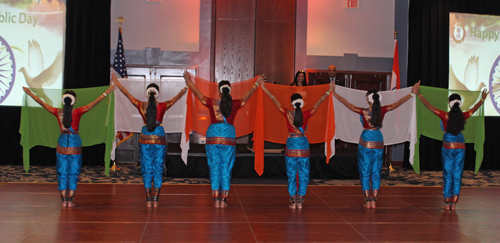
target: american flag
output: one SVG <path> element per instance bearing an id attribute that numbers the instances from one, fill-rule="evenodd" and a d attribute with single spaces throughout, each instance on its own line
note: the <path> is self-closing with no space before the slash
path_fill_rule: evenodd
<path id="1" fill-rule="evenodd" d="M 128 76 L 127 73 L 125 57 L 124 49 L 123 45 L 122 34 L 121 28 L 119 29 L 118 30 L 118 41 L 115 56 L 113 68 L 116 76 L 119 78 L 125 78 Z"/>
<path id="2" fill-rule="evenodd" d="M 115 56 L 113 68 L 113 72 L 117 78 L 127 78 L 127 71 L 125 57 L 124 49 L 123 44 L 121 27 L 118 30 L 118 41 Z M 132 132 L 119 131 L 116 136 L 117 141 L 116 142 L 116 146 L 118 146 L 125 141 L 134 135 L 134 133 Z"/>

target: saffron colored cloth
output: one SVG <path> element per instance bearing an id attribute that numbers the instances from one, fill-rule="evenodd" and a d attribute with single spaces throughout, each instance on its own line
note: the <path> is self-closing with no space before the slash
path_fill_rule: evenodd
<path id="1" fill-rule="evenodd" d="M 189 146 L 189 134 L 194 131 L 198 133 L 206 136 L 211 122 L 210 109 L 206 107 L 206 99 L 205 104 L 198 100 L 190 89 L 189 90 L 186 95 L 186 103 L 185 128 L 184 126 L 181 142 L 182 158 L 186 163 Z M 253 130 L 254 126 L 254 120 L 256 116 L 257 99 L 255 97 L 256 92 L 250 99 L 239 109 L 234 117 L 234 129 L 235 137 L 238 137 L 250 134 Z M 208 99 L 218 99 L 218 83 L 209 81 L 198 77 L 191 76 L 191 79 L 203 95 Z M 239 82 L 231 82 L 231 95 L 234 102 L 242 98 L 255 83 L 258 77 L 255 77 L 251 79 Z M 262 171 L 263 169 L 263 162 L 262 164 Z"/>
<path id="2" fill-rule="evenodd" d="M 264 141 L 285 144 L 288 136 L 286 121 L 282 118 L 282 114 L 269 97 L 268 97 L 259 86 L 254 94 L 244 105 L 238 112 L 235 118 L 234 124 L 237 137 L 243 136 L 253 132 L 253 136 L 255 156 L 255 170 L 260 176 L 263 172 L 264 166 Z M 183 160 L 187 159 L 187 151 L 189 148 L 189 135 L 193 130 L 203 135 L 210 124 L 210 116 L 209 111 L 194 95 L 190 89 L 187 94 L 186 103 L 186 123 L 181 144 Z M 286 109 L 293 109 L 290 100 L 291 95 L 295 93 L 300 93 L 303 97 L 305 104 L 302 110 L 309 110 L 329 88 L 329 85 L 307 86 L 300 87 L 269 84 L 265 85 Z M 333 139 L 334 132 L 326 133 L 328 126 L 335 128 L 335 122 L 325 123 L 328 117 L 334 120 L 333 105 L 330 110 L 326 104 L 322 104 L 316 112 L 315 116 L 311 117 L 309 121 L 308 138 L 311 143 L 320 143 L 325 141 L 326 134 L 330 134 Z M 200 91 L 208 98 L 218 98 L 218 83 L 191 76 L 191 78 Z M 231 83 L 231 95 L 233 100 L 241 98 L 252 86 L 256 81 L 258 77 L 243 81 Z M 326 103 L 330 98 L 323 101 Z"/>
<path id="3" fill-rule="evenodd" d="M 161 188 L 162 183 L 163 171 L 163 164 L 166 153 L 166 141 L 165 132 L 163 126 L 159 125 L 151 132 L 148 131 L 146 126 L 143 126 L 141 132 L 141 137 L 139 141 L 140 146 L 141 166 L 141 172 L 143 176 L 143 182 L 145 188 L 151 188 L 154 182 L 154 187 Z"/>
<path id="4" fill-rule="evenodd" d="M 61 133 L 57 118 L 39 105 L 30 97 L 26 95 L 23 98 L 23 106 L 21 112 L 21 122 L 20 127 L 21 141 L 20 143 L 23 147 L 23 160 L 24 168 L 28 173 L 30 164 L 29 151 L 32 147 L 39 145 L 53 148 L 57 148 L 59 138 Z M 99 104 L 81 117 L 79 129 L 79 135 L 81 138 L 81 146 L 90 146 L 102 143 L 106 143 L 106 151 L 104 155 L 105 174 L 109 176 L 109 166 L 111 149 L 114 138 L 114 105 L 113 92 Z M 74 106 L 79 107 L 84 106 L 92 102 L 108 88 L 108 86 L 91 88 L 73 89 L 77 95 L 77 99 Z M 44 93 L 51 103 L 56 108 L 62 108 L 61 96 L 66 90 L 31 89 L 35 94 Z M 46 99 L 44 102 L 49 103 Z"/>
<path id="5" fill-rule="evenodd" d="M 461 109 L 464 113 L 474 106 L 481 98 L 481 91 L 473 91 L 451 90 L 424 86 L 420 86 L 420 93 L 437 109 L 444 111 L 449 111 L 448 99 L 449 95 L 456 93 L 461 96 L 463 105 Z M 415 153 L 413 167 L 418 174 L 420 172 L 419 161 L 419 139 L 421 135 L 423 135 L 436 140 L 443 140 L 443 132 L 440 126 L 440 122 L 441 118 L 437 116 L 423 105 L 422 102 L 418 101 L 416 106 L 417 114 L 417 142 L 415 145 Z M 483 158 L 483 146 L 485 137 L 484 122 L 484 106 L 481 106 L 474 114 L 467 119 L 465 126 L 465 130 L 462 131 L 465 143 L 474 143 L 474 149 L 476 152 L 476 160 L 475 173 L 477 173 L 481 165 Z"/>
<path id="6" fill-rule="evenodd" d="M 283 111 L 277 108 L 273 101 L 259 88 L 257 92 L 257 101 L 259 105 L 257 107 L 257 114 L 260 114 L 255 118 L 254 133 L 255 169 L 259 175 L 263 173 L 263 157 L 264 141 L 285 144 L 289 135 L 288 130 L 287 120 L 282 117 Z M 328 157 L 333 154 L 331 145 L 334 145 L 333 138 L 335 134 L 335 118 L 333 104 L 330 105 L 332 95 L 331 94 L 307 121 L 307 138 L 310 143 L 321 143 L 326 141 L 325 151 Z M 297 93 L 301 94 L 305 103 L 302 109 L 305 113 L 310 110 L 319 99 L 328 91 L 329 85 L 305 86 L 289 86 L 270 84 L 266 84 L 266 88 L 272 93 L 285 109 L 293 110 L 290 98 L 292 94 Z"/>

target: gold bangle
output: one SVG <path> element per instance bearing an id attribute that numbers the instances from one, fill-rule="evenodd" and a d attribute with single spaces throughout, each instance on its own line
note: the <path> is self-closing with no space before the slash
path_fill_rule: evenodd
<path id="1" fill-rule="evenodd" d="M 486 100 L 482 98 L 481 101 L 485 102 L 484 101 Z"/>
<path id="2" fill-rule="evenodd" d="M 121 86 L 123 87 L 119 88 L 119 90 L 121 90 L 125 87 Z"/>
<path id="3" fill-rule="evenodd" d="M 421 98 L 424 96 L 421 94 L 419 94 L 418 97 Z"/>
<path id="4" fill-rule="evenodd" d="M 192 82 L 187 85 L 189 86 L 194 86 L 194 84 Z"/>

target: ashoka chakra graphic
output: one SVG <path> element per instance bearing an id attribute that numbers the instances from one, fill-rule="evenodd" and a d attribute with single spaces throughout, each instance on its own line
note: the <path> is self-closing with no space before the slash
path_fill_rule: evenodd
<path id="1" fill-rule="evenodd" d="M 5 39 L 0 36 L 0 105 L 7 98 L 12 89 L 14 85 L 16 73 L 16 68 L 14 55 L 10 46 Z"/>

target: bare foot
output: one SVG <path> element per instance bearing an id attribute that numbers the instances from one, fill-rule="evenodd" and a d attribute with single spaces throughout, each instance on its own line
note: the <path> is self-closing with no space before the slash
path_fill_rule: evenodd
<path id="1" fill-rule="evenodd" d="M 365 208 L 371 208 L 371 202 L 370 201 L 366 201 L 365 205 L 362 206 Z"/>
<path id="2" fill-rule="evenodd" d="M 302 203 L 297 203 L 296 205 L 297 209 L 302 209 L 303 205 Z"/>
<path id="3" fill-rule="evenodd" d="M 297 204 L 294 202 L 295 203 L 291 203 L 289 206 L 289 207 L 294 209 L 297 208 Z"/>
<path id="4" fill-rule="evenodd" d="M 219 208 L 220 208 L 220 205 L 221 201 L 219 200 L 215 200 L 214 203 L 214 207 Z"/>
<path id="5" fill-rule="evenodd" d="M 67 206 L 68 207 L 75 207 L 76 205 L 76 204 L 70 201 L 66 202 L 68 203 Z"/>
<path id="6" fill-rule="evenodd" d="M 452 203 L 451 206 L 451 208 L 450 209 L 454 211 L 456 208 L 456 203 Z"/>
<path id="7" fill-rule="evenodd" d="M 151 201 L 147 201 L 146 204 L 146 205 L 148 208 L 152 207 L 152 202 Z"/>
<path id="8" fill-rule="evenodd" d="M 441 208 L 445 210 L 450 210 L 450 204 L 449 203 L 445 203 Z"/>
<path id="9" fill-rule="evenodd" d="M 62 201 L 62 207 L 68 207 L 67 201 Z"/>
<path id="10" fill-rule="evenodd" d="M 371 208 L 376 208 L 376 201 L 371 201 Z"/>
<path id="11" fill-rule="evenodd" d="M 155 207 L 155 208 L 159 206 L 159 202 L 157 201 L 153 201 L 153 207 Z"/>
<path id="12" fill-rule="evenodd" d="M 224 208 L 228 207 L 228 204 L 226 202 L 222 201 L 220 201 L 220 208 Z"/>

